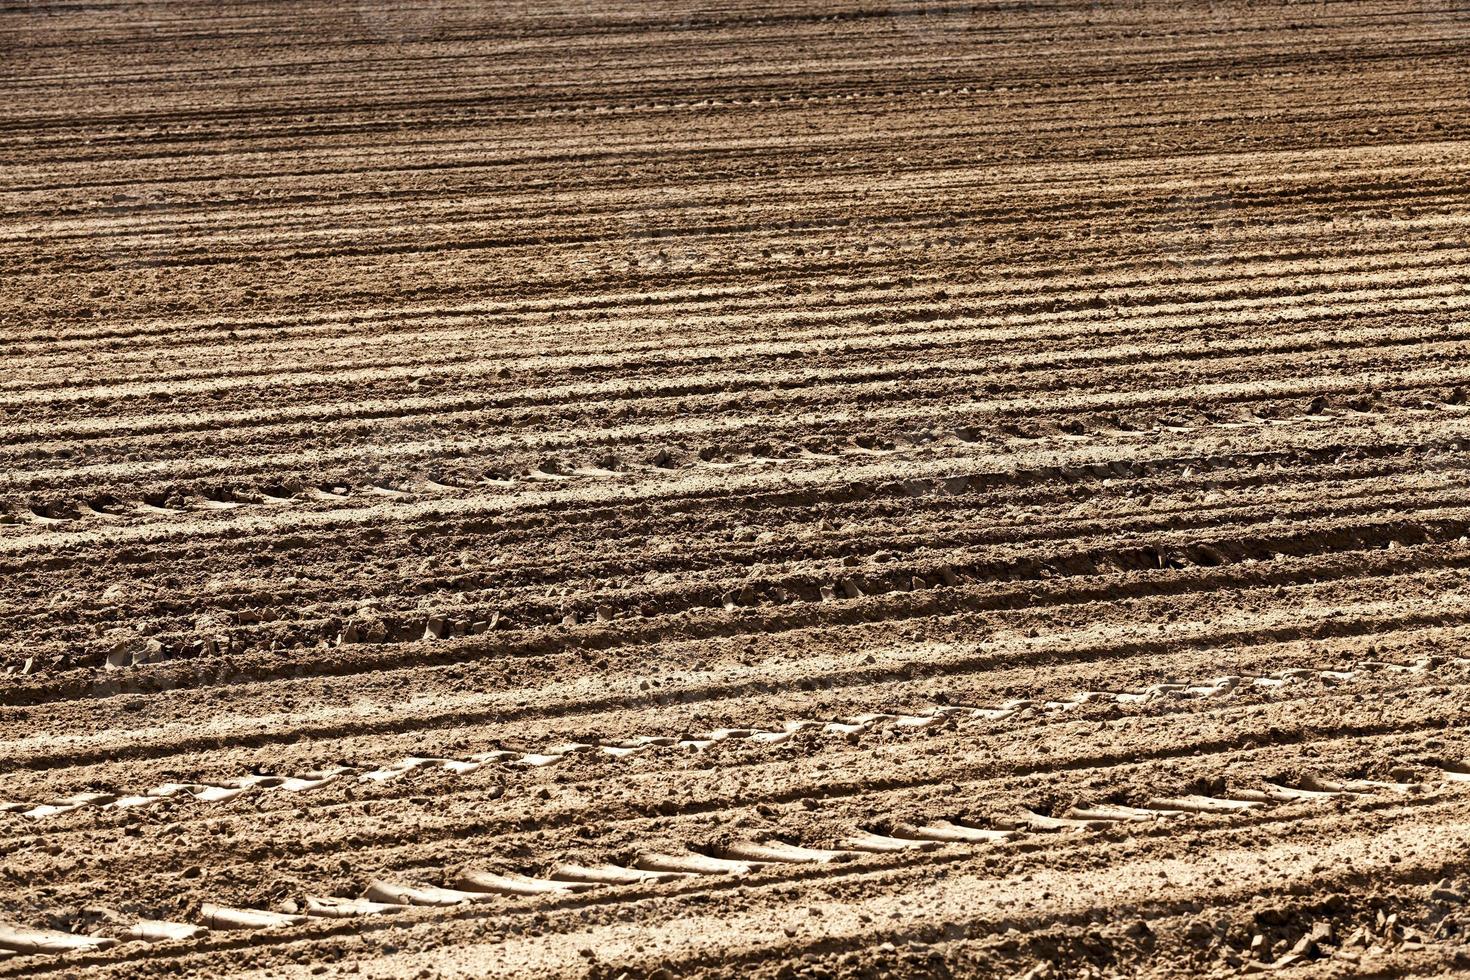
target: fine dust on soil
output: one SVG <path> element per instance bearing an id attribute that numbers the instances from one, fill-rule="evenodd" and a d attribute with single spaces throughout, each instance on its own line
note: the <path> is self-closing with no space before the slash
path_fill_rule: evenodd
<path id="1" fill-rule="evenodd" d="M 1450 974 L 1470 967 L 1470 541 L 1470 288 L 1470 13 L 1457 0 L 912 3 L 907 0 L 195 3 L 34 0 L 0 6 L 0 842 L 0 976 L 818 977 Z"/>

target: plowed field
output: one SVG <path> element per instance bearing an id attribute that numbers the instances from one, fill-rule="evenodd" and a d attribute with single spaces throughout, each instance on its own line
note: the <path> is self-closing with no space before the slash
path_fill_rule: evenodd
<path id="1" fill-rule="evenodd" d="M 680 977 L 1445 975 L 1470 969 L 1470 13 L 1463 1 L 1199 2 L 777 0 L 9 2 L 0 19 L 0 977 Z"/>

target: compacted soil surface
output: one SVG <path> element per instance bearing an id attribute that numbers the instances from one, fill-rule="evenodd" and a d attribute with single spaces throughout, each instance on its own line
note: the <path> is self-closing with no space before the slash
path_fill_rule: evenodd
<path id="1" fill-rule="evenodd" d="M 1449 975 L 1470 969 L 1470 11 L 1462 0 L 1263 2 L 792 0 L 256 0 L 246 3 L 8 0 L 0 20 L 0 977 L 683 977 Z"/>

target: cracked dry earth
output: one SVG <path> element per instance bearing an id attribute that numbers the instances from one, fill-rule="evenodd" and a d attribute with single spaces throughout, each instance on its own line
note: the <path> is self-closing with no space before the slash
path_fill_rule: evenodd
<path id="1" fill-rule="evenodd" d="M 1470 969 L 1470 404 L 1470 144 L 1470 12 L 1461 1 L 911 3 L 906 0 L 195 3 L 34 0 L 0 8 L 0 977 L 683 977 L 1449 975 Z"/>

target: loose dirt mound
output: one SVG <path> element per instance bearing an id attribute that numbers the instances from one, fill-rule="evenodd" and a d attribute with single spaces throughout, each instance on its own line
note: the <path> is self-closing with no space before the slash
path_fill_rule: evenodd
<path id="1" fill-rule="evenodd" d="M 925 3 L 271 3 L 28 3 L 0 9 L 0 333 L 0 975 L 771 977 L 1192 975 L 1235 972 L 1450 973 L 1470 966 L 1469 534 L 1467 16 L 1449 3 Z"/>

